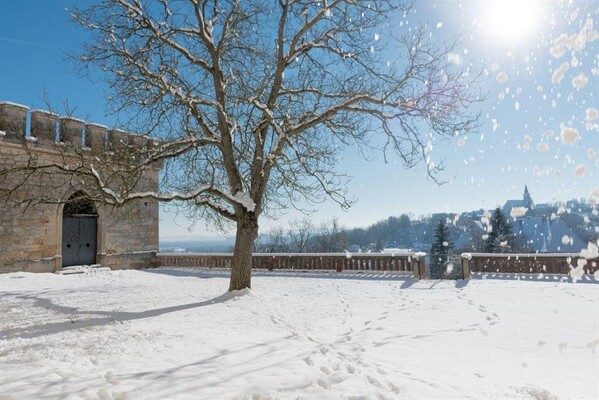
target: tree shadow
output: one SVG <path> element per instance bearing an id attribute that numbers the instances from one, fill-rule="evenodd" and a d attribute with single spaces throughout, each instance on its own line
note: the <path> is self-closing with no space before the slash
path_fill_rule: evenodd
<path id="1" fill-rule="evenodd" d="M 294 355 L 263 363 L 258 368 L 247 361 L 248 357 L 268 360 L 268 356 L 287 347 L 290 340 L 294 340 L 299 337 L 292 335 L 286 335 L 239 347 L 234 349 L 224 348 L 213 354 L 193 361 L 153 370 L 150 363 L 147 369 L 136 372 L 121 373 L 117 372 L 112 376 L 116 381 L 129 384 L 130 389 L 123 388 L 123 392 L 138 392 L 153 393 L 153 398 L 189 397 L 189 393 L 197 393 L 209 386 L 224 384 L 228 381 L 239 376 L 244 376 L 264 370 L 271 369 L 297 359 L 301 355 Z M 96 376 L 82 376 L 74 376 L 75 383 L 90 388 L 100 389 L 106 383 Z M 55 387 L 66 385 L 63 379 L 54 379 L 35 386 L 36 393 L 40 399 Z M 5 383 L 24 384 L 21 377 L 14 381 L 5 381 Z M 233 357 L 232 361 L 226 362 L 225 357 Z M 244 354 L 250 354 L 250 356 L 240 359 Z"/>
<path id="2" fill-rule="evenodd" d="M 472 278 L 468 278 L 466 279 L 459 279 L 455 280 L 455 288 L 460 289 L 461 289 L 467 286 L 471 279 Z"/>
<path id="3" fill-rule="evenodd" d="M 416 279 L 406 279 L 402 284 L 400 287 L 400 289 L 408 289 L 418 282 L 418 280 Z"/>
<path id="4" fill-rule="evenodd" d="M 61 322 L 55 322 L 38 325 L 33 325 L 21 328 L 0 330 L 0 339 L 8 337 L 13 338 L 34 338 L 53 334 L 61 332 L 104 325 L 112 323 L 122 322 L 150 318 L 174 312 L 208 306 L 225 302 L 239 295 L 229 292 L 209 300 L 198 302 L 154 309 L 138 312 L 116 311 L 83 311 L 76 308 L 63 306 L 56 304 L 49 299 L 30 294 L 24 294 L 17 292 L 4 292 L 3 295 L 13 296 L 21 300 L 33 301 L 33 306 L 50 310 L 68 316 L 68 320 Z M 80 319 L 89 315 L 98 317 L 87 319 Z"/>
<path id="5" fill-rule="evenodd" d="M 236 354 L 246 354 L 251 353 L 252 358 L 266 360 L 271 355 L 286 347 L 289 340 L 297 339 L 297 336 L 289 335 L 287 336 L 273 339 L 234 350 L 223 349 L 217 354 L 197 361 L 163 369 L 115 375 L 118 380 L 139 382 L 141 380 L 144 391 L 151 387 L 153 393 L 160 394 L 165 398 L 197 391 L 208 386 L 217 386 L 223 384 L 237 377 L 257 373 L 298 359 L 298 355 L 292 355 L 276 361 L 263 363 L 260 367 L 239 359 L 233 363 L 225 362 L 223 358 Z M 189 374 L 193 374 L 193 381 L 188 378 Z M 204 378 L 210 378 L 210 383 L 206 382 Z M 195 369 L 202 368 L 201 372 Z"/>

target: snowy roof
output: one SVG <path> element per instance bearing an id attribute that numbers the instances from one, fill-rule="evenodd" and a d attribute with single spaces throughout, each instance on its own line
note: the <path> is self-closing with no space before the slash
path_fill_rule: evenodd
<path id="1" fill-rule="evenodd" d="M 507 209 L 508 213 L 512 208 L 519 207 L 525 207 L 526 205 L 524 200 L 507 200 L 503 207 L 503 208 L 504 213 Z"/>
<path id="2" fill-rule="evenodd" d="M 471 233 L 466 231 L 461 233 L 458 238 L 455 242 L 455 246 L 453 246 L 457 249 L 465 249 L 472 248 L 474 243 L 473 242 Z"/>
<path id="3" fill-rule="evenodd" d="M 548 243 L 546 252 L 579 252 L 582 250 L 587 248 L 587 244 L 582 240 L 568 224 L 564 218 L 561 216 L 553 221 L 550 227 L 550 239 Z"/>
<path id="4" fill-rule="evenodd" d="M 527 245 L 536 251 L 541 252 L 547 251 L 547 242 L 549 234 L 549 223 L 547 218 L 537 217 L 533 217 L 520 220 L 512 224 L 512 230 L 515 235 L 519 236 L 524 235 L 527 240 Z"/>

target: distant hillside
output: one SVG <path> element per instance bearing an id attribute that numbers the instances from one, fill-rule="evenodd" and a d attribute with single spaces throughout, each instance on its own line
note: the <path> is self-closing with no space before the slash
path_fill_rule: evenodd
<path id="1" fill-rule="evenodd" d="M 164 237 L 160 239 L 160 253 L 197 253 L 206 252 L 210 253 L 225 252 L 231 252 L 234 245 L 235 237 L 231 236 L 222 237 L 190 235 L 191 236 Z"/>

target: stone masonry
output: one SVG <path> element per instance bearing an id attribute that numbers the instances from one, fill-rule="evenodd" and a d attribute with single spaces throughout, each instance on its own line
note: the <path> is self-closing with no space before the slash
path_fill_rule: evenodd
<path id="1" fill-rule="evenodd" d="M 53 272 L 62 269 L 63 221 L 62 217 L 64 202 L 74 193 L 82 191 L 90 194 L 90 199 L 95 199 L 93 191 L 83 179 L 72 177 L 67 173 L 39 170 L 25 182 L 22 177 L 29 172 L 24 166 L 38 166 L 51 163 L 69 165 L 76 163 L 78 157 L 94 158 L 100 164 L 121 162 L 113 156 L 121 149 L 134 149 L 149 148 L 153 142 L 142 136 L 115 130 L 69 117 L 61 117 L 45 111 L 29 111 L 26 106 L 0 101 L 0 273 L 19 271 L 36 272 Z M 97 224 L 96 263 L 113 269 L 151 267 L 156 266 L 156 256 L 158 249 L 158 201 L 151 199 L 140 199 L 118 207 L 95 200 L 94 204 L 97 212 Z M 160 166 L 153 165 L 144 168 L 135 181 L 135 190 L 157 191 Z M 29 114 L 31 135 L 26 136 L 26 123 Z M 43 199 L 61 199 L 62 201 L 39 201 Z M 112 183 L 113 187 L 119 184 L 118 178 Z M 128 155 L 129 159 L 136 156 Z"/>

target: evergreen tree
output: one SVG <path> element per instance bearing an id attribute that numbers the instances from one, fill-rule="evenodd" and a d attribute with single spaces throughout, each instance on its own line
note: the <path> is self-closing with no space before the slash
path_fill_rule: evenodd
<path id="1" fill-rule="evenodd" d="M 433 242 L 431 246 L 430 255 L 431 262 L 430 269 L 430 274 L 431 278 L 443 278 L 443 269 L 448 260 L 448 256 L 454 245 L 451 239 L 449 228 L 441 218 L 438 223 L 435 229 Z"/>
<path id="2" fill-rule="evenodd" d="M 497 207 L 493 213 L 490 222 L 490 231 L 483 243 L 484 251 L 490 253 L 508 253 L 518 250 L 517 241 L 515 236 L 513 233 L 511 225 L 499 207 Z"/>

